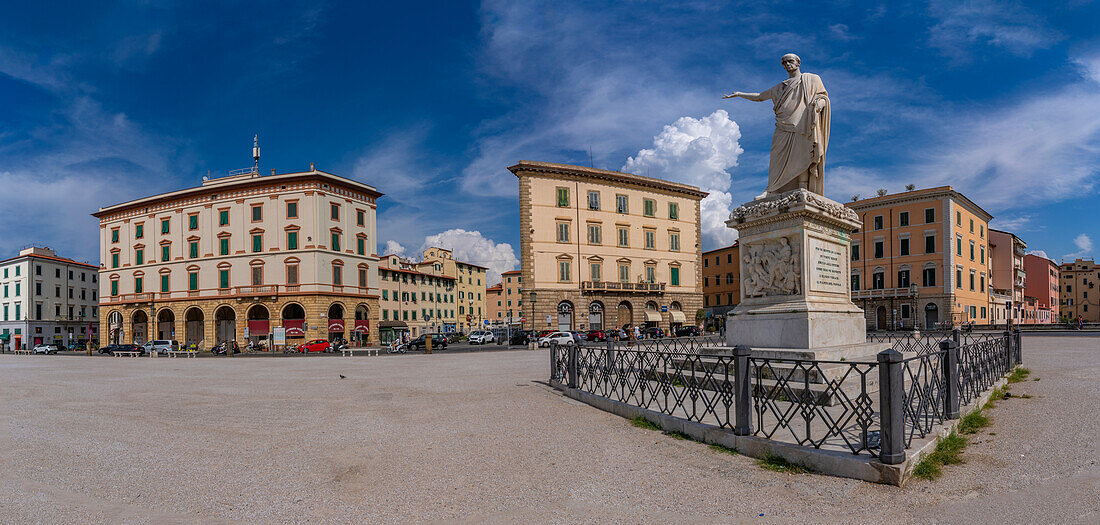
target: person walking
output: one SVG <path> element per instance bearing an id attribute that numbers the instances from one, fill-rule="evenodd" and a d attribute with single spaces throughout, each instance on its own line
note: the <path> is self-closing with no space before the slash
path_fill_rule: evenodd
<path id="1" fill-rule="evenodd" d="M 633 328 L 634 339 L 636 340 L 640 340 L 641 336 L 641 332 L 639 327 L 635 324 Z"/>

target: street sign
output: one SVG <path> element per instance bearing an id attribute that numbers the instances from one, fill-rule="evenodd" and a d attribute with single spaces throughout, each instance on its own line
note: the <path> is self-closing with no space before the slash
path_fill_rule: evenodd
<path id="1" fill-rule="evenodd" d="M 664 312 L 668 312 L 668 306 L 666 305 L 662 305 L 661 307 L 661 311 Z"/>
<path id="2" fill-rule="evenodd" d="M 247 339 L 249 336 L 249 329 L 246 325 L 243 329 L 243 337 Z"/>

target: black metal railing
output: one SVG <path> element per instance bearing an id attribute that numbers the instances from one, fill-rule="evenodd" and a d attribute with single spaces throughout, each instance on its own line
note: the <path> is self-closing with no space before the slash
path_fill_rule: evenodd
<path id="1" fill-rule="evenodd" d="M 654 352 L 687 353 L 692 354 L 707 353 L 709 349 L 715 349 L 726 345 L 725 338 L 720 335 L 706 335 L 708 336 L 678 337 L 643 339 L 631 341 L 626 340 L 610 341 L 602 343 L 586 343 L 586 346 L 605 346 L 611 349 L 621 349 Z"/>
<path id="2" fill-rule="evenodd" d="M 938 351 L 940 342 L 946 340 L 953 340 L 958 344 L 963 345 L 1001 337 L 1001 334 L 994 332 L 972 332 L 960 330 L 934 330 L 930 331 L 868 331 L 866 337 L 867 342 L 891 342 L 894 349 L 904 353 L 911 352 L 922 354 Z"/>
<path id="3" fill-rule="evenodd" d="M 753 356 L 749 347 L 719 347 L 713 339 L 681 340 L 680 347 L 668 340 L 576 346 L 551 345 L 551 383 L 668 415 L 732 430 L 737 435 L 750 435 L 807 446 L 870 454 L 891 465 L 902 461 L 914 440 L 928 436 L 937 425 L 959 417 L 960 406 L 968 405 L 1022 361 L 1019 331 L 1013 334 L 976 334 L 968 344 L 956 344 L 962 333 L 926 334 L 935 347 L 917 337 L 892 339 L 896 347 L 878 353 L 875 361 L 831 361 L 788 359 Z"/>

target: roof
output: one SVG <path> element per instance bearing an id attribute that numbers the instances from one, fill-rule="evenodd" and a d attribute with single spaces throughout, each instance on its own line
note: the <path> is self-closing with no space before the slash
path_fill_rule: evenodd
<path id="1" fill-rule="evenodd" d="M 519 178 L 521 172 L 533 172 L 573 176 L 579 176 L 602 179 L 621 184 L 630 184 L 684 194 L 701 199 L 707 196 L 708 192 L 702 191 L 697 187 L 656 178 L 642 176 L 623 172 L 566 164 L 522 160 L 508 169 Z"/>
<path id="2" fill-rule="evenodd" d="M 518 275 L 522 273 L 522 271 L 520 270 L 512 270 L 510 271 L 504 272 L 500 275 Z"/>
<path id="3" fill-rule="evenodd" d="M 382 197 L 383 193 L 379 192 L 372 186 L 347 178 L 318 170 L 280 174 L 264 176 L 236 176 L 212 179 L 199 186 L 151 196 L 100 208 L 97 212 L 91 214 L 98 219 L 110 213 L 140 206 L 146 206 L 166 201 L 173 200 L 193 195 L 251 186 L 265 185 L 278 182 L 290 182 L 303 179 L 320 179 L 347 186 L 364 193 L 375 198 Z"/>
<path id="4" fill-rule="evenodd" d="M 955 190 L 950 186 L 939 186 L 886 195 L 881 197 L 874 197 L 846 203 L 845 205 L 857 211 L 896 204 L 908 201 L 916 201 L 933 199 L 941 197 L 948 196 L 958 200 L 983 216 L 987 223 L 993 216 L 961 193 Z"/>
<path id="5" fill-rule="evenodd" d="M 728 250 L 732 248 L 739 248 L 739 239 L 731 245 L 702 252 L 703 255 Z"/>
<path id="6" fill-rule="evenodd" d="M 503 288 L 502 283 L 498 283 L 498 284 L 491 286 L 486 289 L 486 292 L 502 292 Z"/>
<path id="7" fill-rule="evenodd" d="M 29 259 L 34 258 L 58 262 L 86 267 L 94 270 L 98 270 L 98 265 L 96 265 L 84 262 L 79 262 L 71 259 L 60 257 L 37 254 L 24 254 L 2 260 L 0 260 L 0 264 L 5 264 L 12 261 L 25 258 Z"/>

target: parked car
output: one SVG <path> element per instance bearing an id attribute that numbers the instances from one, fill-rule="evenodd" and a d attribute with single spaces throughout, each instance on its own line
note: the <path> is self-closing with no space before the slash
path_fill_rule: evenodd
<path id="1" fill-rule="evenodd" d="M 683 326 L 677 329 L 675 333 L 676 337 L 693 336 L 699 336 L 700 334 L 699 330 L 697 326 L 692 325 L 690 326 Z"/>
<path id="2" fill-rule="evenodd" d="M 555 330 L 542 330 L 537 332 L 537 339 L 540 339 L 557 331 Z"/>
<path id="3" fill-rule="evenodd" d="M 495 342 L 495 337 L 492 331 L 486 330 L 481 331 L 475 331 L 470 333 L 468 339 L 470 344 L 491 344 Z"/>
<path id="4" fill-rule="evenodd" d="M 299 351 L 304 353 L 315 352 L 327 352 L 331 349 L 331 344 L 328 340 L 319 339 L 315 340 L 312 340 L 299 346 Z"/>
<path id="5" fill-rule="evenodd" d="M 510 345 L 526 345 L 530 343 L 531 331 L 523 330 L 516 330 L 518 331 L 513 331 L 509 342 Z"/>
<path id="6" fill-rule="evenodd" d="M 578 341 L 583 344 L 583 343 L 587 342 L 588 339 L 586 334 L 575 331 L 568 332 L 573 335 L 575 341 Z"/>
<path id="7" fill-rule="evenodd" d="M 441 334 L 431 334 L 432 340 L 432 346 L 433 350 L 445 350 L 448 343 L 447 338 Z M 408 343 L 409 350 L 425 350 L 426 339 L 425 335 L 421 335 Z"/>
<path id="8" fill-rule="evenodd" d="M 32 350 L 33 354 L 56 354 L 59 350 L 58 346 L 54 344 L 41 344 L 35 346 Z"/>
<path id="9" fill-rule="evenodd" d="M 549 333 L 545 336 L 538 339 L 538 345 L 541 347 L 549 347 L 552 343 L 556 343 L 560 345 L 573 345 L 575 342 L 572 333 L 568 332 L 557 331 Z"/>
<path id="10" fill-rule="evenodd" d="M 646 327 L 641 330 L 641 334 L 642 338 L 652 339 L 653 338 L 661 338 L 665 337 L 665 333 L 661 328 L 657 327 Z"/>
<path id="11" fill-rule="evenodd" d="M 586 333 L 586 337 L 588 341 L 597 342 L 603 342 L 608 340 L 609 336 L 608 332 L 601 330 L 592 330 Z"/>
<path id="12" fill-rule="evenodd" d="M 455 344 L 461 340 L 462 335 L 457 332 L 449 332 L 445 334 L 436 334 L 441 335 L 446 339 L 447 344 Z M 435 344 L 433 341 L 433 345 Z"/>
<path id="13" fill-rule="evenodd" d="M 179 342 L 174 340 L 154 340 L 146 343 L 143 347 L 146 352 L 151 352 L 155 351 L 159 353 L 166 353 L 170 351 L 178 351 L 180 347 Z"/>
<path id="14" fill-rule="evenodd" d="M 114 352 L 119 351 L 127 352 L 134 351 L 138 351 L 144 354 L 145 352 L 142 347 L 132 344 L 112 344 L 99 349 L 99 353 L 102 354 L 114 355 Z"/>
<path id="15" fill-rule="evenodd" d="M 85 343 L 77 341 L 72 341 L 67 348 L 67 350 L 72 351 L 85 351 Z"/>

